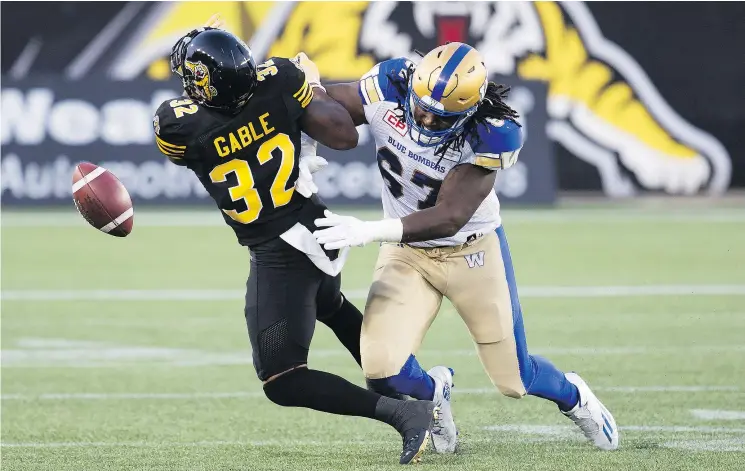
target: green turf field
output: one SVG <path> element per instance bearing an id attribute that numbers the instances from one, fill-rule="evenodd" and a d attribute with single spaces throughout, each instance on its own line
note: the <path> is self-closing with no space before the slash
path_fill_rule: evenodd
<path id="1" fill-rule="evenodd" d="M 214 213 L 136 213 L 134 233 L 126 239 L 111 238 L 88 226 L 71 208 L 63 213 L 2 213 L 2 470 L 396 470 L 400 441 L 395 431 L 370 420 L 329 416 L 306 410 L 281 409 L 264 398 L 253 370 L 242 310 L 248 255 Z M 745 209 L 597 209 L 505 211 L 504 216 L 520 289 L 529 347 L 553 359 L 560 368 L 578 370 L 613 413 L 621 429 L 621 448 L 614 453 L 596 451 L 551 404 L 532 397 L 516 401 L 495 394 L 482 370 L 461 320 L 445 305 L 418 356 L 424 366 L 445 363 L 455 368 L 454 412 L 461 431 L 461 451 L 455 456 L 426 455 L 421 467 L 433 470 L 745 470 Z M 324 326 L 318 327 L 311 354 L 311 366 L 340 374 L 362 385 L 361 373 Z M 354 250 L 344 272 L 346 292 L 361 306 L 378 249 L 371 246 Z"/>

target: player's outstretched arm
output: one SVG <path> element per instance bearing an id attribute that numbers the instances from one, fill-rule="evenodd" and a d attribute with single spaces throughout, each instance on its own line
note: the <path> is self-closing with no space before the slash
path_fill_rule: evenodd
<path id="1" fill-rule="evenodd" d="M 359 82 L 349 82 L 347 83 L 340 83 L 326 86 L 327 94 L 336 101 L 340 103 L 347 111 L 350 115 L 355 125 L 367 124 L 362 101 L 359 92 Z"/>
<path id="2" fill-rule="evenodd" d="M 359 136 L 354 123 L 350 115 L 341 104 L 331 98 L 320 88 L 316 87 L 311 101 L 301 119 L 302 130 L 313 139 L 330 148 L 338 150 L 348 150 L 357 146 Z"/>
<path id="3" fill-rule="evenodd" d="M 471 164 L 460 164 L 448 173 L 441 186 L 435 206 L 408 215 L 401 219 L 402 227 L 402 242 L 413 242 L 439 239 L 453 236 L 468 222 L 483 201 L 489 194 L 494 186 L 496 177 L 496 172 Z"/>
<path id="4" fill-rule="evenodd" d="M 385 219 L 377 221 L 362 221 L 354 217 L 337 215 L 327 211 L 324 218 L 315 220 L 315 225 L 321 229 L 314 232 L 315 239 L 328 250 L 332 250 L 351 246 L 361 246 L 374 241 L 403 242 L 413 242 L 439 239 L 453 236 L 466 224 L 493 188 L 496 176 L 496 172 L 471 164 L 461 164 L 452 169 L 443 182 L 434 207 L 418 211 L 399 219 Z"/>

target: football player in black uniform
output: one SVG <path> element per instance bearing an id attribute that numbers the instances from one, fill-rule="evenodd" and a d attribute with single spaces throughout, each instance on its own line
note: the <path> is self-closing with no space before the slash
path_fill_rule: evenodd
<path id="1" fill-rule="evenodd" d="M 249 247 L 251 263 L 247 285 L 245 315 L 252 349 L 254 365 L 268 399 L 281 406 L 304 407 L 334 414 L 366 417 L 390 424 L 403 436 L 402 464 L 417 461 L 427 445 L 430 429 L 437 410 L 432 401 L 404 401 L 382 396 L 329 373 L 308 369 L 307 358 L 316 319 L 329 326 L 359 364 L 360 311 L 340 294 L 340 263 L 338 251 L 324 251 L 313 238 L 314 219 L 322 217 L 325 207 L 316 196 L 307 199 L 295 191 L 301 147 L 301 132 L 335 150 L 356 147 L 358 135 L 349 113 L 326 94 L 314 65 L 307 60 L 308 75 L 299 64 L 304 54 L 293 60 L 274 57 L 257 66 L 246 43 L 227 31 L 206 27 L 191 31 L 174 45 L 171 56 L 171 70 L 181 78 L 186 95 L 162 102 L 153 120 L 157 146 L 172 162 L 192 170 L 215 201 L 227 224 L 233 228 L 240 244 Z"/>

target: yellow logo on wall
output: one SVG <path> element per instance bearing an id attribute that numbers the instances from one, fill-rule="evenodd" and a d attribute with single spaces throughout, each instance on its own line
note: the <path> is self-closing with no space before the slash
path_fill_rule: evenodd
<path id="1" fill-rule="evenodd" d="M 112 70 L 112 77 L 120 79 L 132 79 L 146 72 L 149 77 L 156 80 L 164 80 L 170 77 L 168 56 L 174 43 L 187 32 L 202 25 L 206 19 L 216 12 L 220 12 L 227 29 L 247 41 L 257 62 L 272 56 L 291 57 L 302 51 L 309 55 L 318 66 L 325 79 L 332 80 L 359 77 L 375 65 L 373 56 L 358 53 L 357 41 L 362 25 L 362 16 L 368 6 L 368 2 L 252 2 L 180 2 L 164 3 L 157 8 L 146 22 L 147 30 L 140 35 L 142 39 L 122 52 Z"/>
<path id="2" fill-rule="evenodd" d="M 175 40 L 219 10 L 228 28 L 248 42 L 258 62 L 269 56 L 291 57 L 303 50 L 317 65 L 325 80 L 356 80 L 380 60 L 401 56 L 416 60 L 415 43 L 423 38 L 431 43 L 452 40 L 468 41 L 483 53 L 489 72 L 548 83 L 548 136 L 599 170 L 605 192 L 616 197 L 633 194 L 637 186 L 626 176 L 631 171 L 641 188 L 665 191 L 672 194 L 720 193 L 728 188 L 732 164 L 725 149 L 715 138 L 690 124 L 669 107 L 639 65 L 626 52 L 604 38 L 588 8 L 581 2 L 177 2 L 161 4 L 143 26 L 142 39 L 123 52 L 113 68 L 113 76 L 127 80 L 145 74 L 157 80 L 169 77 L 167 57 Z"/>

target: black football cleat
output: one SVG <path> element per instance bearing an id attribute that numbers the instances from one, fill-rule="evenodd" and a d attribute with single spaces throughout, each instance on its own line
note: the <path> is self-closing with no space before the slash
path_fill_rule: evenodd
<path id="1" fill-rule="evenodd" d="M 428 446 L 431 430 L 438 414 L 439 410 L 432 401 L 420 401 L 406 401 L 407 416 L 404 426 L 399 429 L 403 439 L 403 448 L 400 457 L 400 464 L 419 463 L 423 454 Z"/>

